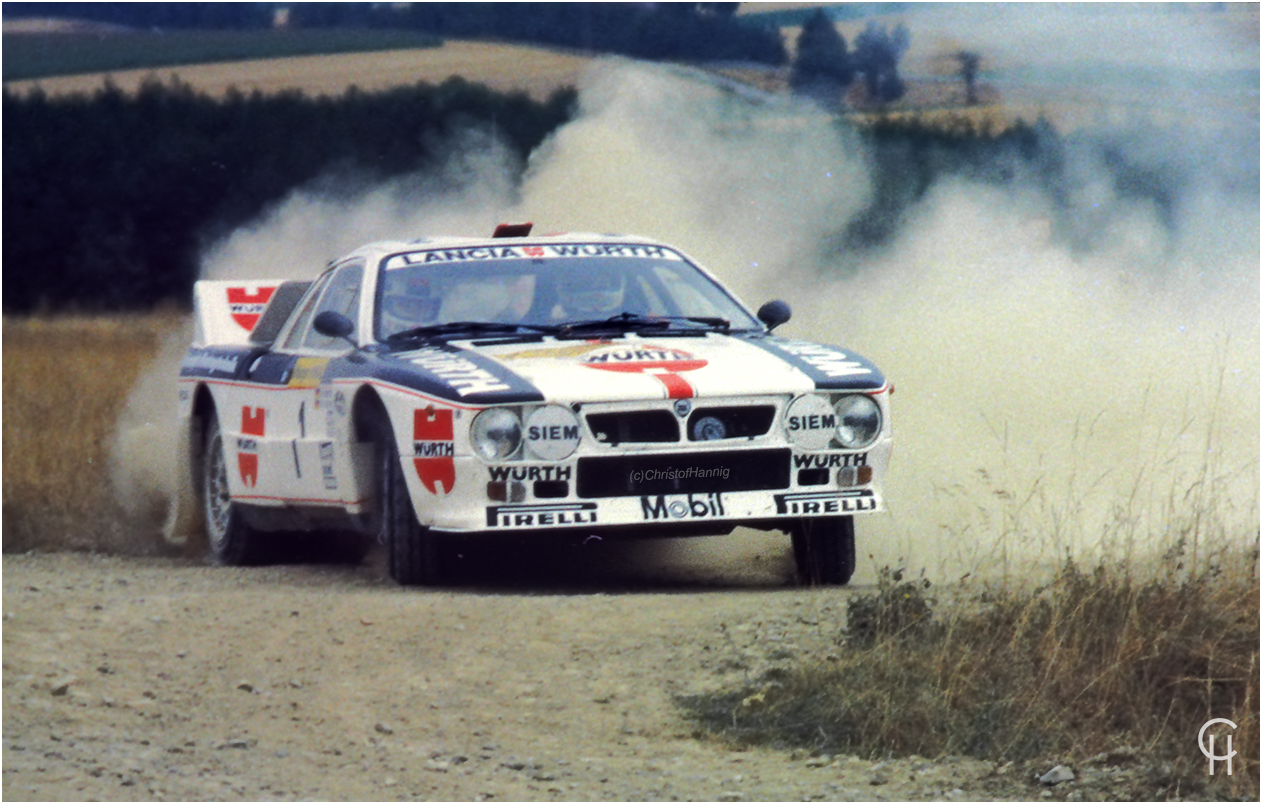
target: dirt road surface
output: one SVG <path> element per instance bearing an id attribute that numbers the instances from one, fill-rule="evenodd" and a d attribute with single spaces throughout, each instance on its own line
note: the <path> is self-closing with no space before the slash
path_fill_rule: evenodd
<path id="1" fill-rule="evenodd" d="M 213 568 L 195 560 L 60 553 L 5 556 L 3 570 L 3 795 L 6 800 L 281 800 L 304 799 L 437 800 L 876 800 L 1002 798 L 990 764 L 964 759 L 871 761 L 772 749 L 742 749 L 704 736 L 682 715 L 672 696 L 736 683 L 778 665 L 830 654 L 850 590 L 801 588 L 787 584 L 792 565 L 781 536 L 748 533 L 725 539 L 500 550 L 497 560 L 474 566 L 474 582 L 445 589 L 402 589 L 389 582 L 378 554 L 357 567 L 312 563 L 249 568 Z M 1028 798 L 1032 792 L 1012 781 L 1010 798 Z"/>

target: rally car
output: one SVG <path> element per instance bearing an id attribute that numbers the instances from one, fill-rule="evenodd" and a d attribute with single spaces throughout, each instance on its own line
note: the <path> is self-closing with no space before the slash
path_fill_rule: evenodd
<path id="1" fill-rule="evenodd" d="M 718 535 L 742 526 L 789 533 L 800 576 L 808 583 L 845 584 L 855 568 L 854 516 L 884 510 L 882 488 L 891 448 L 890 385 L 873 363 L 845 349 L 770 334 L 791 315 L 785 302 L 772 301 L 754 314 L 681 250 L 640 237 L 578 234 L 530 236 L 528 224 L 500 226 L 492 237 L 372 243 L 333 263 L 313 281 L 196 282 L 194 340 L 180 367 L 178 405 L 187 505 L 172 518 L 171 533 L 204 530 L 212 559 L 221 564 L 257 562 L 272 531 L 349 531 L 386 545 L 390 575 L 402 585 L 441 583 L 449 571 L 455 543 L 464 551 L 494 532 L 521 536 Z"/>

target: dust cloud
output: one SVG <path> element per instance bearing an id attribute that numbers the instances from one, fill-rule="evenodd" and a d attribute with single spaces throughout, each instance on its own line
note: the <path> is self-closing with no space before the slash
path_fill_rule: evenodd
<path id="1" fill-rule="evenodd" d="M 864 253 L 840 252 L 828 244 L 872 200 L 872 175 L 856 136 L 835 119 L 783 98 L 754 98 L 689 70 L 608 60 L 588 72 L 580 89 L 580 114 L 533 155 L 520 188 L 509 181 L 513 166 L 485 133 L 454 146 L 444 172 L 345 195 L 306 187 L 206 254 L 204 275 L 215 278 L 312 276 L 328 261 L 369 240 L 444 234 L 485 234 L 499 221 L 534 220 L 538 231 L 631 232 L 663 239 L 692 254 L 754 307 L 773 297 L 788 300 L 795 316 L 780 332 L 849 348 L 874 360 L 894 383 L 895 450 L 887 485 L 889 513 L 859 519 L 857 583 L 872 581 L 877 567 L 902 563 L 942 581 L 972 573 L 1015 573 L 1075 556 L 1150 556 L 1186 537 L 1190 547 L 1254 540 L 1258 521 L 1258 223 L 1256 115 L 1241 131 L 1238 102 L 1206 106 L 1225 113 L 1192 127 L 1155 127 L 1135 110 L 1134 97 L 1098 131 L 1080 129 L 1063 153 L 1068 181 L 1056 198 L 1018 180 L 1004 186 L 942 180 L 907 211 L 893 243 Z M 656 568 L 709 562 L 721 568 L 768 555 L 787 571 L 787 538 L 743 532 L 734 538 L 661 542 L 628 558 Z M 1126 194 L 1109 166 L 1118 153 L 1182 177 L 1161 206 Z M 1090 25 L 1067 31 L 1077 52 L 1092 53 Z M 1105 70 L 1097 82 L 1109 97 L 1125 94 Z M 1180 51 L 1182 57 L 1224 51 L 1203 44 Z M 1021 53 L 1018 25 L 1001 51 Z M 1053 42 L 1056 31 L 1047 24 L 1027 28 Z M 1235 47 L 1256 61 L 1257 40 Z M 961 23 L 951 34 L 968 45 L 969 29 Z"/>

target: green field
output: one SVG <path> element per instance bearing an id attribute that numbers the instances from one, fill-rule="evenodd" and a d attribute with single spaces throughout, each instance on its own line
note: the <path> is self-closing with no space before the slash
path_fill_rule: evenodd
<path id="1" fill-rule="evenodd" d="M 321 30 L 195 31 L 99 33 L 7 34 L 3 36 L 3 81 L 9 81 L 88 73 L 166 67 L 178 65 L 341 53 L 436 47 L 444 44 L 441 38 L 420 31 L 351 29 L 325 29 Z"/>

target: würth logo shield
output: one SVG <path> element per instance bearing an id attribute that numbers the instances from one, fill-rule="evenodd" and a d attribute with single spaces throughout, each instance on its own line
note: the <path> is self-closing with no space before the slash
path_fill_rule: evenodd
<path id="1" fill-rule="evenodd" d="M 245 405 L 242 409 L 241 437 L 238 441 L 238 462 L 240 475 L 244 484 L 251 489 L 257 485 L 259 471 L 258 444 L 255 438 L 264 438 L 266 413 L 265 408 L 254 408 Z"/>
<path id="2" fill-rule="evenodd" d="M 424 486 L 434 495 L 446 495 L 453 490 L 456 478 L 454 459 L 453 426 L 453 410 L 441 410 L 431 407 L 414 411 L 414 463 L 417 474 Z"/>
<path id="3" fill-rule="evenodd" d="M 669 398 L 675 399 L 695 397 L 695 391 L 691 384 L 679 374 L 699 369 L 707 365 L 707 361 L 682 350 L 647 344 L 634 347 L 619 345 L 587 353 L 581 362 L 588 367 L 607 371 L 649 374 L 661 382 L 666 388 Z"/>
<path id="4" fill-rule="evenodd" d="M 247 331 L 252 331 L 258 322 L 275 290 L 275 287 L 261 287 L 257 288 L 237 287 L 226 289 L 227 297 L 232 318 L 243 328 Z"/>

